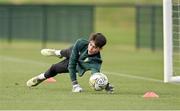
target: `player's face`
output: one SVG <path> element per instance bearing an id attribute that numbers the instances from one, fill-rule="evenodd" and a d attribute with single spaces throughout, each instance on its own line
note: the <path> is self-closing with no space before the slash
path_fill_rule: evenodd
<path id="1" fill-rule="evenodd" d="M 88 54 L 91 55 L 98 53 L 98 52 L 102 49 L 96 46 L 94 41 L 90 41 L 88 47 Z"/>

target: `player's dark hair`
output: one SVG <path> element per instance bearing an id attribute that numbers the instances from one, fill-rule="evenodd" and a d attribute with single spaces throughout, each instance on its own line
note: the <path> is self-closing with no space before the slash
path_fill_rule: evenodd
<path id="1" fill-rule="evenodd" d="M 94 41 L 96 46 L 100 48 L 102 48 L 106 43 L 106 37 L 101 33 L 92 33 L 89 38 L 89 41 Z"/>

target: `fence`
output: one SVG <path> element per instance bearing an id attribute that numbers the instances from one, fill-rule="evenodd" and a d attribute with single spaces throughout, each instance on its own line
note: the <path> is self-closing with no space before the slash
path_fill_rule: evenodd
<path id="1" fill-rule="evenodd" d="M 135 45 L 138 48 L 151 48 L 153 51 L 157 48 L 162 48 L 162 43 L 163 39 L 162 32 L 162 6 L 148 5 L 145 6 L 128 4 L 102 4 L 98 5 L 22 5 L 18 6 L 14 5 L 0 5 L 0 39 L 6 39 L 11 43 L 13 39 L 38 40 L 42 41 L 44 48 L 47 41 L 54 41 L 71 42 L 75 40 L 80 37 L 88 37 L 89 33 L 93 32 L 98 24 L 101 20 L 97 20 L 98 15 L 97 10 L 99 7 L 103 9 L 107 8 L 110 9 L 116 8 L 120 9 L 125 8 L 130 8 L 134 10 L 133 14 L 128 18 L 136 18 L 133 21 L 135 25 L 131 31 L 129 28 L 126 32 L 128 36 L 132 36 L 136 38 Z M 124 38 L 118 38 L 122 33 L 117 33 L 115 37 L 114 36 L 116 32 L 109 32 L 111 36 L 110 40 L 111 39 L 115 38 L 114 41 L 118 43 L 124 40 Z M 119 32 L 122 28 L 111 26 L 111 30 L 106 29 L 105 31 L 112 31 L 116 30 Z M 129 14 L 125 12 L 121 13 L 116 12 L 115 16 L 120 16 L 118 15 L 124 16 Z M 102 21 L 104 16 L 109 16 L 108 12 L 103 15 Z M 119 22 L 125 22 L 122 20 L 116 21 L 116 25 Z M 100 26 L 100 28 L 108 27 L 110 26 Z M 126 31 L 122 31 L 123 34 Z M 132 30 L 135 32 L 134 34 Z M 131 33 L 131 35 L 128 34 Z"/>
<path id="2" fill-rule="evenodd" d="M 152 6 L 137 6 L 136 9 L 136 47 L 139 48 L 143 47 L 146 48 L 152 48 L 150 49 L 154 50 L 158 48 L 162 48 L 163 46 L 163 19 L 162 8 L 163 7 L 154 5 Z"/>
<path id="3" fill-rule="evenodd" d="M 84 6 L 78 5 L 74 6 L 68 5 L 58 6 L 42 5 L 28 5 L 16 6 L 12 5 L 6 6 L 2 5 L 4 6 L 0 6 L 0 37 L 3 38 L 8 38 L 9 43 L 10 42 L 14 39 L 24 39 L 28 40 L 32 39 L 37 40 L 42 40 L 45 44 L 47 40 L 50 41 L 68 41 L 72 42 L 73 41 L 78 37 L 86 36 L 91 32 L 93 31 L 93 7 L 91 6 Z"/>

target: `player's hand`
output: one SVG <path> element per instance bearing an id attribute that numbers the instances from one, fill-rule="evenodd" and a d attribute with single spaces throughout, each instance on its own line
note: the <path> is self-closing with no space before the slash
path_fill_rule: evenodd
<path id="1" fill-rule="evenodd" d="M 83 90 L 80 86 L 79 84 L 75 84 L 77 85 L 73 85 L 72 92 L 82 92 Z"/>
<path id="2" fill-rule="evenodd" d="M 105 88 L 105 90 L 109 93 L 113 93 L 114 89 L 114 85 L 113 87 L 110 83 L 108 83 Z"/>

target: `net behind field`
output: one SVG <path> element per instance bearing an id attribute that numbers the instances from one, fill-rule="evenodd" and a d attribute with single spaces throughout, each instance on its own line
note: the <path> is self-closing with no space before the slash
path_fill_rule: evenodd
<path id="1" fill-rule="evenodd" d="M 173 16 L 172 14 L 173 20 L 173 71 L 175 76 L 178 75 L 180 75 L 180 0 L 172 0 L 173 4 L 172 2 L 173 6 L 172 8 L 173 14 L 172 12 Z"/>

